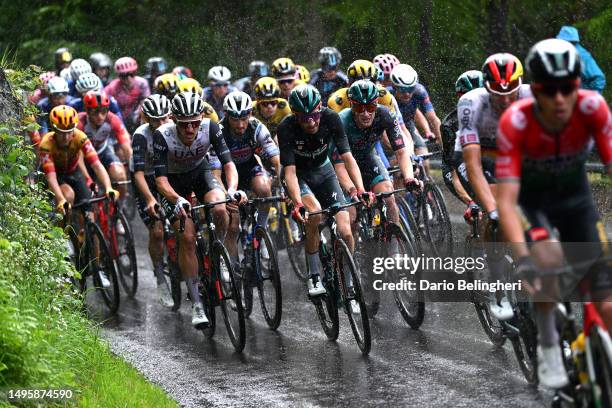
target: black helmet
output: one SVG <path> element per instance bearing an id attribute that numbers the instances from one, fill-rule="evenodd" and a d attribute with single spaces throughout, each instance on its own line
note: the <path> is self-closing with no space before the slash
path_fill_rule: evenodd
<path id="1" fill-rule="evenodd" d="M 258 79 L 269 75 L 269 68 L 266 62 L 258 60 L 255 60 L 250 63 L 248 68 L 250 76 L 254 79 Z"/>
<path id="2" fill-rule="evenodd" d="M 168 66 L 166 60 L 162 57 L 152 57 L 147 60 L 145 67 L 145 72 L 151 76 L 154 72 L 156 77 L 162 74 L 166 73 Z"/>
<path id="3" fill-rule="evenodd" d="M 89 58 L 90 63 L 92 67 L 94 70 L 100 68 L 106 68 L 110 69 L 113 65 L 111 58 L 106 54 L 99 52 L 95 52 L 97 53 L 92 53 Z"/>
<path id="4" fill-rule="evenodd" d="M 319 52 L 318 59 L 324 69 L 328 69 L 335 70 L 339 65 L 342 57 L 340 52 L 335 47 L 327 46 L 322 48 Z"/>
<path id="5" fill-rule="evenodd" d="M 68 48 L 63 47 L 56 50 L 54 54 L 55 61 L 56 67 L 60 67 L 65 63 L 69 63 L 72 61 L 73 57 Z"/>
<path id="6" fill-rule="evenodd" d="M 567 79 L 571 79 L 579 77 L 581 73 L 581 59 L 575 47 L 570 43 L 564 40 L 556 39 L 546 39 L 535 44 L 529 51 L 526 61 L 527 69 L 531 77 L 534 82 L 542 82 Z"/>

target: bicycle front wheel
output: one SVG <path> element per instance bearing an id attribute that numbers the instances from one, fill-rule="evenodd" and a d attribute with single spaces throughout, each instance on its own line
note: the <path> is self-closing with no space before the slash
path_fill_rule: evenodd
<path id="1" fill-rule="evenodd" d="M 305 282 L 308 278 L 308 273 L 306 264 L 305 249 L 305 235 L 296 223 L 288 216 L 283 216 L 281 219 L 282 224 L 281 228 L 283 231 L 288 256 L 294 272 L 299 279 Z"/>
<path id="2" fill-rule="evenodd" d="M 121 225 L 124 233 L 120 235 L 115 227 L 117 251 L 118 255 L 116 264 L 120 282 L 124 290 L 128 297 L 133 298 L 137 290 L 138 284 L 138 274 L 137 261 L 132 230 L 126 216 L 123 211 L 118 209 L 117 226 Z"/>
<path id="3" fill-rule="evenodd" d="M 221 287 L 221 295 L 220 302 L 226 328 L 231 341 L 236 351 L 240 352 L 244 349 L 246 340 L 244 311 L 241 297 L 235 282 L 235 273 L 226 248 L 220 241 L 215 241 L 212 247 L 212 259 L 215 272 Z M 224 278 L 221 272 L 223 264 L 229 273 Z"/>
<path id="4" fill-rule="evenodd" d="M 335 242 L 335 247 L 334 252 L 338 276 L 344 308 L 350 323 L 354 336 L 362 354 L 366 355 L 370 352 L 371 346 L 371 336 L 369 320 L 365 302 L 362 293 L 359 275 L 352 256 L 344 240 L 338 238 Z"/>
<path id="5" fill-rule="evenodd" d="M 89 236 L 88 261 L 89 275 L 91 275 L 96 289 L 101 296 L 110 313 L 115 315 L 120 305 L 120 296 L 118 279 L 113 259 L 111 255 L 109 247 L 99 226 L 93 223 L 89 223 L 87 227 Z M 102 284 L 106 281 L 107 285 Z"/>
<path id="6" fill-rule="evenodd" d="M 432 249 L 437 256 L 443 257 L 452 255 L 453 244 L 452 237 L 452 228 L 449 215 L 441 192 L 435 184 L 427 183 L 423 192 L 422 207 L 422 217 L 425 227 L 425 232 Z"/>
<path id="7" fill-rule="evenodd" d="M 277 253 L 269 233 L 264 227 L 258 226 L 255 232 L 255 238 L 258 244 L 255 249 L 256 267 L 258 270 L 258 279 L 257 286 L 263 315 L 270 329 L 276 330 L 280 324 L 282 313 L 282 295 L 280 273 L 278 268 Z"/>
<path id="8" fill-rule="evenodd" d="M 537 373 L 537 330 L 535 322 L 532 317 L 529 303 L 521 302 L 516 307 L 515 317 L 510 321 L 518 330 L 518 334 L 510 338 L 518 362 L 525 379 L 531 384 L 536 384 L 538 380 Z"/>

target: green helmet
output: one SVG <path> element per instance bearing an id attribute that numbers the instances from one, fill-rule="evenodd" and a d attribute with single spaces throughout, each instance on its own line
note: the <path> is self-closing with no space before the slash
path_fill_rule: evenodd
<path id="1" fill-rule="evenodd" d="M 465 72 L 459 76 L 455 84 L 455 88 L 457 93 L 463 94 L 468 92 L 474 89 L 484 87 L 483 72 L 476 70 L 471 70 Z"/>
<path id="2" fill-rule="evenodd" d="M 299 85 L 292 90 L 288 101 L 292 112 L 296 113 L 309 114 L 318 109 L 321 103 L 321 96 L 318 90 L 313 85 Z"/>
<path id="3" fill-rule="evenodd" d="M 348 90 L 348 98 L 351 102 L 359 104 L 369 104 L 376 100 L 379 96 L 379 92 L 375 84 L 368 80 L 358 80 L 351 85 Z"/>

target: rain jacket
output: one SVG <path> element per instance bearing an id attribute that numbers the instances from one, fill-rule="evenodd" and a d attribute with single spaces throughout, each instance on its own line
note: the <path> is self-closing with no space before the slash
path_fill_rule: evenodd
<path id="1" fill-rule="evenodd" d="M 577 29 L 571 26 L 563 26 L 556 38 L 571 42 L 576 48 L 583 62 L 583 68 L 581 76 L 582 84 L 581 88 L 586 89 L 595 90 L 602 93 L 606 83 L 605 76 L 593 57 L 583 46 L 579 44 L 579 34 Z"/>

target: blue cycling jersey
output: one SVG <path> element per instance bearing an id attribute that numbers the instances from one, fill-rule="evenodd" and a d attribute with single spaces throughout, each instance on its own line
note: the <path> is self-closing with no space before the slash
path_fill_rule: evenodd
<path id="1" fill-rule="evenodd" d="M 405 122 L 413 121 L 416 114 L 416 110 L 419 109 L 424 114 L 434 109 L 430 100 L 428 92 L 423 85 L 417 84 L 411 98 L 408 102 L 401 102 L 399 98 L 396 97 L 400 111 Z"/>

